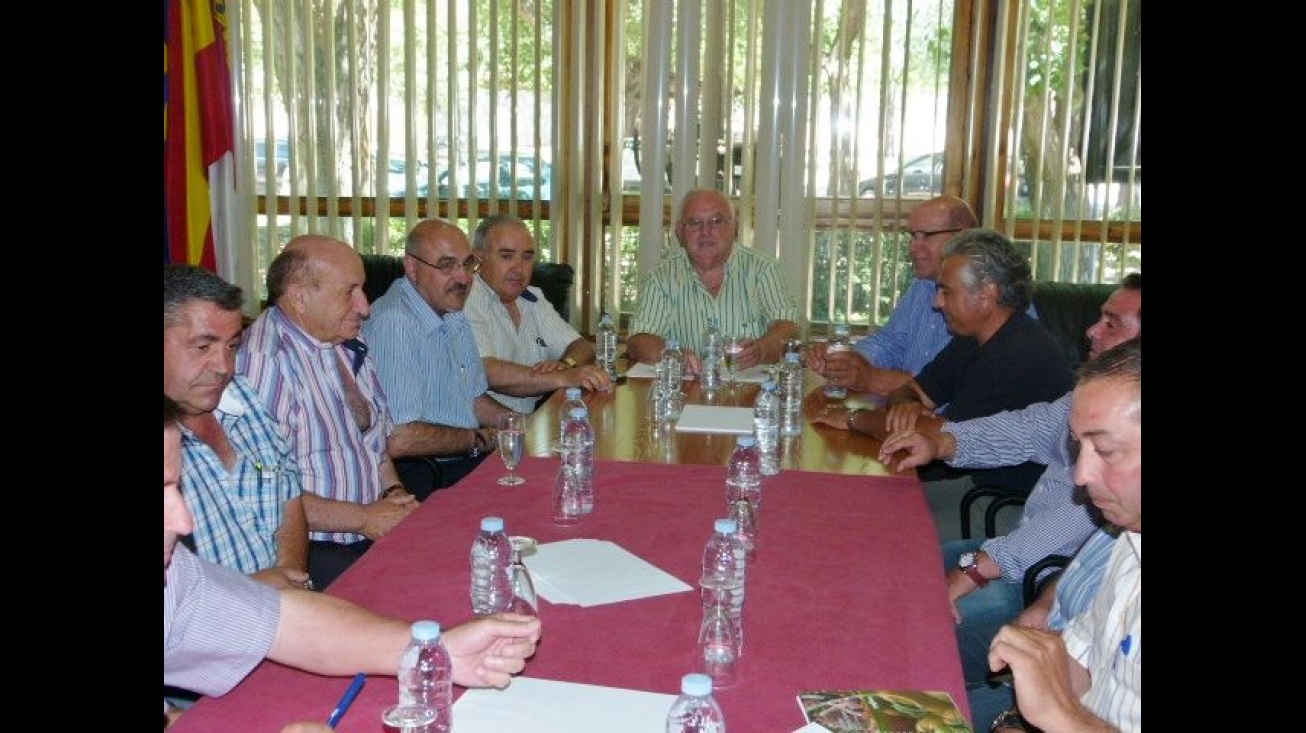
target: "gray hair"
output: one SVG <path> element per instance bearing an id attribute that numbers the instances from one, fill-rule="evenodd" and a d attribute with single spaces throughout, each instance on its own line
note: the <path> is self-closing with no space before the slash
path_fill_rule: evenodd
<path id="1" fill-rule="evenodd" d="M 1032 299 L 1032 273 L 1027 257 L 1019 251 L 1007 237 L 991 229 L 977 228 L 964 231 L 953 237 L 945 248 L 944 257 L 963 256 L 968 260 L 963 272 L 963 281 L 969 291 L 974 292 L 986 283 L 993 283 L 998 289 L 997 304 L 1021 311 L 1027 310 Z"/>
<path id="2" fill-rule="evenodd" d="M 197 266 L 186 264 L 166 264 L 164 268 L 164 328 L 176 324 L 181 309 L 188 303 L 195 300 L 213 303 L 222 310 L 228 312 L 239 311 L 244 303 L 242 289 L 227 282 L 211 271 Z"/>
<path id="3" fill-rule="evenodd" d="M 496 213 L 480 221 L 473 234 L 472 245 L 472 250 L 485 253 L 487 244 L 487 240 L 490 230 L 499 225 L 515 225 L 525 229 L 525 224 L 516 216 L 506 213 Z"/>

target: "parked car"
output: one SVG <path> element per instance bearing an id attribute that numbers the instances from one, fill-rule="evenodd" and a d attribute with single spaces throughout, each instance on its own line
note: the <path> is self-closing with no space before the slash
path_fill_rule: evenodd
<path id="1" fill-rule="evenodd" d="M 886 168 L 894 169 L 885 180 L 885 197 L 899 196 L 899 189 L 903 198 L 928 198 L 942 194 L 943 180 L 944 152 L 936 152 L 911 158 L 904 163 L 900 171 L 896 169 L 896 161 L 887 163 Z M 879 195 L 879 175 L 859 182 L 857 194 L 861 197 L 875 197 Z M 1027 180 L 1022 174 L 1019 180 L 1017 193 L 1018 199 L 1027 200 L 1030 192 Z"/>
<path id="2" fill-rule="evenodd" d="M 387 190 L 391 198 L 404 198 L 407 193 L 407 161 L 391 157 L 387 169 Z M 416 194 L 418 198 L 425 198 L 429 191 L 429 169 L 427 163 L 419 160 L 417 164 L 416 177 Z"/>
<path id="3" fill-rule="evenodd" d="M 550 199 L 552 168 L 550 164 L 531 154 L 517 156 L 515 166 L 511 155 L 501 153 L 496 164 L 487 153 L 481 153 L 474 167 L 460 166 L 457 170 L 457 196 L 469 197 L 474 189 L 478 198 L 490 198 L 492 189 L 499 198 L 511 198 L 515 184 L 517 198 L 523 200 L 533 199 L 538 186 L 540 200 Z M 449 196 L 450 171 L 446 170 L 437 177 L 437 193 L 439 197 Z"/>
<path id="4" fill-rule="evenodd" d="M 279 193 L 286 193 L 288 189 L 288 163 L 289 157 L 287 140 L 277 140 L 275 146 L 275 190 Z M 264 140 L 255 140 L 255 149 L 256 192 L 266 192 L 266 145 Z"/>
<path id="5" fill-rule="evenodd" d="M 915 157 L 905 162 L 899 171 L 895 166 L 885 165 L 895 169 L 884 179 L 884 196 L 894 196 L 927 198 L 942 193 L 944 155 L 942 151 Z M 875 197 L 880 195 L 880 175 L 860 181 L 857 194 L 861 197 Z"/>

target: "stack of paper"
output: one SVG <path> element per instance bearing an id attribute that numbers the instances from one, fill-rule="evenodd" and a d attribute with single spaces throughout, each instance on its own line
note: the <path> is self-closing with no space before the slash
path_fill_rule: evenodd
<path id="1" fill-rule="evenodd" d="M 743 435 L 751 434 L 753 430 L 753 409 L 746 407 L 732 407 L 697 405 L 687 405 L 682 408 L 681 414 L 675 426 L 676 432 L 703 433 L 713 433 Z"/>
<path id="2" fill-rule="evenodd" d="M 505 731 L 529 731 L 533 733 L 610 733 L 615 729 L 627 733 L 664 733 L 667 713 L 676 696 L 618 688 L 518 677 L 505 689 L 470 689 L 453 704 L 453 728 L 460 733 L 501 733 Z"/>
<path id="3" fill-rule="evenodd" d="M 531 573 L 537 594 L 552 603 L 586 607 L 693 590 L 690 586 L 612 542 L 592 539 L 574 539 L 539 545 L 535 553 L 522 559 Z"/>

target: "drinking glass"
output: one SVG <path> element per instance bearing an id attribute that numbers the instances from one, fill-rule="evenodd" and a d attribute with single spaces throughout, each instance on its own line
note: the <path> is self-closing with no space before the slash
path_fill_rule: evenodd
<path id="1" fill-rule="evenodd" d="M 525 479 L 514 474 L 514 470 L 519 464 L 524 450 L 523 415 L 515 413 L 507 413 L 499 416 L 497 423 L 498 431 L 498 446 L 499 454 L 505 466 L 508 470 L 508 475 L 498 479 L 496 483 L 506 486 L 515 486 L 525 483 Z"/>
<path id="2" fill-rule="evenodd" d="M 530 537 L 518 536 L 510 536 L 510 541 L 512 548 L 511 581 L 513 596 L 510 607 L 511 611 L 533 616 L 538 615 L 538 600 L 530 573 L 528 568 L 521 559 L 522 554 L 528 553 L 536 547 L 536 540 Z"/>
<path id="3" fill-rule="evenodd" d="M 383 729 L 388 733 L 429 733 L 433 728 L 438 716 L 437 711 L 432 707 L 422 704 L 392 706 L 384 710 L 382 714 Z"/>
<path id="4" fill-rule="evenodd" d="M 728 376 L 728 380 L 727 384 L 733 389 L 736 385 L 736 376 L 738 367 L 737 360 L 737 356 L 743 349 L 743 344 L 746 339 L 745 335 L 733 334 L 727 341 L 724 349 L 724 353 Z"/>

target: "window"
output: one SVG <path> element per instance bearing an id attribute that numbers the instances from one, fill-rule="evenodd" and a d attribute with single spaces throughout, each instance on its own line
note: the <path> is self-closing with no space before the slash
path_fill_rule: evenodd
<path id="1" fill-rule="evenodd" d="M 572 322 L 590 332 L 603 311 L 630 312 L 638 295 L 638 273 L 677 245 L 668 224 L 680 194 L 695 184 L 721 187 L 737 198 L 741 241 L 778 257 L 813 324 L 841 318 L 870 329 L 885 320 L 910 277 L 904 226 L 914 204 L 940 191 L 970 199 L 986 225 L 1002 230 L 1029 250 L 1039 279 L 1112 282 L 1141 265 L 1141 88 L 1139 0 L 1095 0 L 1076 3 L 1029 0 L 998 6 L 972 0 L 890 3 L 874 0 L 821 0 L 805 3 L 578 0 L 313 0 L 249 0 L 232 9 L 238 122 L 239 189 L 251 214 L 243 232 L 253 249 L 246 288 L 261 291 L 264 266 L 291 235 L 311 231 L 332 234 L 367 252 L 398 252 L 405 231 L 426 215 L 456 219 L 469 228 L 493 211 L 510 210 L 533 226 L 544 260 L 567 261 L 577 269 Z M 277 176 L 264 173 L 265 140 L 277 140 Z"/>

